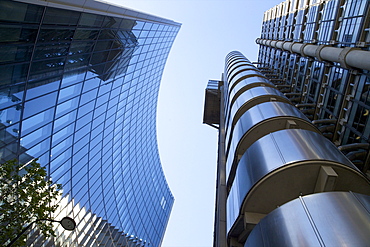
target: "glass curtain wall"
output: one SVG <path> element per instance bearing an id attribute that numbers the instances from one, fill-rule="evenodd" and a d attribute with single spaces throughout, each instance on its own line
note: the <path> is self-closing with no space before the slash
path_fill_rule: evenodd
<path id="1" fill-rule="evenodd" d="M 159 160 L 156 136 L 156 109 L 159 86 L 165 62 L 180 25 L 172 21 L 158 22 L 151 18 L 138 20 L 110 15 L 103 15 L 6 0 L 0 0 L 0 159 L 2 163 L 13 158 L 24 164 L 35 158 L 44 166 L 55 183 L 63 183 L 63 197 L 69 199 L 60 205 L 60 212 L 77 217 L 80 230 L 84 224 L 84 211 L 92 213 L 120 230 L 121 234 L 157 246 L 161 242 L 174 199 L 167 185 Z M 72 243 L 81 244 L 80 232 L 71 232 Z M 36 237 L 36 242 L 42 237 Z"/>

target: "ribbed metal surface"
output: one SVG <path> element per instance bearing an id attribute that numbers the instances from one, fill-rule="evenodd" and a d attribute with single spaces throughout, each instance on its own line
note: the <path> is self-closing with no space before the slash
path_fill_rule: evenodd
<path id="1" fill-rule="evenodd" d="M 306 195 L 314 192 L 321 166 L 329 166 L 333 168 L 338 175 L 337 181 L 333 190 L 342 191 L 354 191 L 359 193 L 370 194 L 370 186 L 367 180 L 343 154 L 328 140 L 320 134 L 311 131 L 299 129 L 289 129 L 272 133 L 256 141 L 244 154 L 241 158 L 238 164 L 235 177 L 229 194 L 228 205 L 233 208 L 234 215 L 230 214 L 228 218 L 230 228 L 238 216 L 244 212 L 255 212 L 267 214 L 275 208 L 287 202 L 296 198 L 301 194 Z"/>
<path id="2" fill-rule="evenodd" d="M 235 125 L 233 129 L 231 129 L 230 135 L 226 136 L 227 151 L 228 156 L 227 161 L 227 170 L 228 172 L 234 162 L 235 155 L 242 155 L 247 148 L 255 141 L 256 141 L 263 136 L 271 132 L 287 128 L 287 124 L 291 121 L 295 122 L 294 128 L 300 128 L 309 129 L 313 131 L 317 131 L 315 127 L 309 123 L 308 119 L 296 108 L 289 104 L 281 102 L 265 102 L 251 108 L 242 115 Z"/>
<path id="3" fill-rule="evenodd" d="M 242 81 L 235 86 L 229 93 L 228 95 L 230 99 L 230 103 L 232 104 L 241 93 L 250 89 L 254 87 L 275 87 L 274 84 L 273 84 L 265 78 L 261 77 L 254 77 L 252 78 L 247 78 Z"/>
<path id="4" fill-rule="evenodd" d="M 269 215 L 274 209 L 303 195 L 307 195 L 327 191 L 350 191 L 370 195 L 370 184 L 366 178 L 338 149 L 333 143 L 323 136 L 321 132 L 313 125 L 303 113 L 286 100 L 285 96 L 277 90 L 269 85 L 258 85 L 258 79 L 262 83 L 265 79 L 252 69 L 244 70 L 243 63 L 250 63 L 247 59 L 243 59 L 241 53 L 233 52 L 227 56 L 227 62 L 225 74 L 232 74 L 231 81 L 226 82 L 225 95 L 225 109 L 226 135 L 225 139 L 226 175 L 228 191 L 227 206 L 227 229 L 230 239 L 239 243 L 244 243 L 257 221 L 265 215 Z M 313 231 L 311 227 L 312 220 L 294 216 L 306 212 L 298 208 L 296 213 L 292 208 L 292 213 L 286 223 L 302 220 L 296 230 L 307 237 L 300 242 L 292 241 L 292 246 L 307 245 L 311 246 L 322 245 L 322 240 L 317 241 L 313 236 L 320 235 L 317 229 Z M 249 246 L 259 246 L 261 239 L 265 238 L 260 229 L 256 228 L 255 241 Z M 270 246 L 285 246 L 285 242 L 276 242 L 272 241 Z M 335 232 L 328 231 L 329 236 L 335 238 Z M 266 237 L 270 237 L 269 229 L 262 229 L 266 232 Z M 334 205 L 327 205 L 328 211 Z M 276 227 L 273 231 L 278 232 L 280 228 Z M 295 233 L 292 230 L 290 234 L 294 237 Z M 234 71 L 228 73 L 229 68 Z M 345 217 L 340 220 L 346 221 Z"/>

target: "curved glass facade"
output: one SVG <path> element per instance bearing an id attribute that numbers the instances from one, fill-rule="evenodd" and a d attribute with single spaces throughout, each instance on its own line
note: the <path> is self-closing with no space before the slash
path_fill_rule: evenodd
<path id="1" fill-rule="evenodd" d="M 105 231 L 95 229 L 98 224 L 91 223 L 92 217 L 99 219 L 108 232 L 113 245 L 115 236 L 121 236 L 127 241 L 143 245 L 160 246 L 174 199 L 168 187 L 162 170 L 158 153 L 156 135 L 156 112 L 158 93 L 161 77 L 167 57 L 181 24 L 95 1 L 77 1 L 72 8 L 62 4 L 41 1 L 31 4 L 16 1 L 0 0 L 0 74 L 0 161 L 17 159 L 23 164 L 35 158 L 46 168 L 54 182 L 63 184 L 63 198 L 60 203 L 60 213 L 56 218 L 69 215 L 75 218 L 78 225 L 76 231 L 59 233 L 65 239 L 70 239 L 70 245 L 92 246 L 104 243 L 97 236 Z M 47 243 L 42 237 L 34 235 L 29 241 L 39 241 Z M 90 222 L 92 228 L 85 227 Z"/>

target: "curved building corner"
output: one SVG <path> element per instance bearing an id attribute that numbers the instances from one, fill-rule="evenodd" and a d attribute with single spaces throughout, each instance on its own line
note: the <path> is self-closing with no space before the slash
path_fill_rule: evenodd
<path id="1" fill-rule="evenodd" d="M 181 25 L 176 22 L 98 1 L 86 0 L 67 1 L 61 0 L 35 1 L 17 0 L 0 0 L 0 73 L 0 125 L 1 137 L 0 158 L 1 162 L 17 158 L 22 165 L 38 157 L 39 163 L 46 168 L 53 182 L 63 184 L 63 197 L 57 202 L 60 206 L 54 216 L 57 220 L 65 216 L 74 218 L 78 227 L 71 233 L 56 225 L 57 237 L 46 240 L 35 228 L 28 232 L 27 244 L 41 246 L 133 246 L 160 246 L 167 224 L 174 200 L 163 173 L 158 152 L 156 136 L 156 111 L 159 85 L 168 54 Z"/>

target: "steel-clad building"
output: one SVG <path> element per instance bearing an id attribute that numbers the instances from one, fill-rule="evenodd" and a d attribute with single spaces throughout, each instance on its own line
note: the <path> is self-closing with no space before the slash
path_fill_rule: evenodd
<path id="1" fill-rule="evenodd" d="M 260 45 L 258 61 L 252 63 L 239 52 L 231 52 L 226 56 L 224 72 L 220 80 L 210 80 L 207 86 L 203 122 L 219 130 L 219 145 L 217 171 L 214 237 L 214 246 L 367 246 L 370 242 L 370 185 L 369 181 L 370 147 L 369 97 L 370 73 L 370 26 L 369 0 L 287 0 L 264 13 L 261 36 L 255 42 Z"/>

